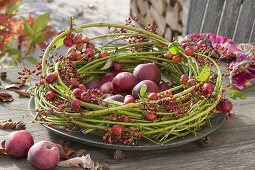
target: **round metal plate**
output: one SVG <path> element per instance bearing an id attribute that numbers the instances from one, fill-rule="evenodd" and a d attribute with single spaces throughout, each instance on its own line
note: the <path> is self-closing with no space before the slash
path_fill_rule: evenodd
<path id="1" fill-rule="evenodd" d="M 111 149 L 128 150 L 132 150 L 136 151 L 141 150 L 156 150 L 169 148 L 178 146 L 186 144 L 192 142 L 196 141 L 208 135 L 216 130 L 221 126 L 225 119 L 225 113 L 222 113 L 210 119 L 212 127 L 205 126 L 203 127 L 198 131 L 196 132 L 196 136 L 195 136 L 191 134 L 184 137 L 181 137 L 171 141 L 170 142 L 163 145 L 155 144 L 151 142 L 146 140 L 142 140 L 138 142 L 135 146 L 131 146 L 118 144 L 110 144 L 103 142 L 101 137 L 98 135 L 94 133 L 86 134 L 86 135 L 81 132 L 72 132 L 68 133 L 67 131 L 63 130 L 53 127 L 48 126 L 44 124 L 42 125 L 51 131 L 63 137 L 80 143 L 97 147 Z M 34 102 L 34 98 L 32 97 L 29 102 L 28 108 L 32 111 L 35 107 Z M 35 112 L 31 112 L 32 115 L 35 115 Z"/>

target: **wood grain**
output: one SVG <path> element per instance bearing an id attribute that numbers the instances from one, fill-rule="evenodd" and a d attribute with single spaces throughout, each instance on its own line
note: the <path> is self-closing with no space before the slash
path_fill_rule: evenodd
<path id="1" fill-rule="evenodd" d="M 204 148 L 200 146 L 196 142 L 179 147 L 157 151 L 148 151 L 140 152 L 133 151 L 125 152 L 126 156 L 123 161 L 116 161 L 112 159 L 113 150 L 102 149 L 79 144 L 72 141 L 72 146 L 76 149 L 84 148 L 88 152 L 89 152 L 93 160 L 98 160 L 98 161 L 110 164 L 111 169 L 116 170 L 154 170 L 187 169 L 196 170 L 200 169 L 204 170 L 209 169 L 254 169 L 255 163 L 255 116 L 254 112 L 255 106 L 255 87 L 245 90 L 248 100 L 241 100 L 233 101 L 234 105 L 235 117 L 231 120 L 226 121 L 216 132 L 210 135 L 213 144 Z M 31 123 L 31 118 L 28 111 L 24 111 L 10 110 L 13 109 L 27 109 L 28 102 L 29 98 L 19 98 L 17 94 L 12 93 L 16 99 L 12 102 L 7 104 L 8 108 L 3 104 L 0 104 L 0 120 L 12 118 L 14 120 L 24 120 L 27 126 L 27 130 L 34 136 L 35 143 L 41 140 L 50 140 L 56 142 L 60 141 L 60 137 L 50 132 L 38 123 Z M 13 159 L 7 156 L 0 155 L 0 170 L 12 169 L 15 170 L 22 169 L 31 170 L 33 169 L 25 159 Z M 15 79 L 15 72 L 20 68 L 13 68 L 8 70 L 7 70 L 9 78 L 14 81 Z M 0 142 L 6 138 L 10 131 L 0 130 Z M 64 169 L 64 168 L 56 168 L 57 170 Z"/>
<path id="2" fill-rule="evenodd" d="M 226 0 L 226 4 L 222 19 L 218 34 L 226 37 L 232 39 L 234 32 L 236 24 L 237 18 L 238 18 L 239 10 L 240 9 L 242 0 Z"/>
<path id="3" fill-rule="evenodd" d="M 236 35 L 234 39 L 234 40 L 236 43 L 247 42 L 249 41 L 249 38 L 252 30 L 253 22 L 255 18 L 255 1 L 249 0 L 244 0 L 243 2 L 242 9 L 238 22 L 237 28 L 236 31 Z"/>
<path id="4" fill-rule="evenodd" d="M 219 24 L 220 19 L 222 10 L 223 9 L 224 1 L 222 0 L 209 0 L 208 5 L 207 11 L 205 15 L 204 22 L 202 29 L 202 33 L 203 32 L 209 33 L 208 32 L 216 34 L 217 32 L 217 28 Z"/>
<path id="5" fill-rule="evenodd" d="M 201 24 L 203 19 L 205 9 L 207 0 L 191 0 L 190 5 L 190 14 L 188 19 L 187 28 L 187 34 L 194 33 L 199 33 L 200 31 Z"/>

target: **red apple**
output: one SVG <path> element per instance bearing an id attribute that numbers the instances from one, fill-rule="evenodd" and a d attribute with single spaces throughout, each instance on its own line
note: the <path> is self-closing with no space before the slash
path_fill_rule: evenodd
<path id="1" fill-rule="evenodd" d="M 34 143 L 34 141 L 30 133 L 25 130 L 21 130 L 19 131 L 15 131 L 10 133 L 7 138 L 5 144 L 5 149 L 8 155 L 9 155 L 12 157 L 19 158 L 26 157 L 28 152 L 30 148 Z"/>
<path id="2" fill-rule="evenodd" d="M 28 154 L 27 160 L 29 161 L 31 165 L 37 169 L 45 170 L 52 169 L 57 165 L 60 159 L 60 155 L 59 150 L 57 145 L 49 141 L 41 141 L 35 144 L 29 149 Z"/>

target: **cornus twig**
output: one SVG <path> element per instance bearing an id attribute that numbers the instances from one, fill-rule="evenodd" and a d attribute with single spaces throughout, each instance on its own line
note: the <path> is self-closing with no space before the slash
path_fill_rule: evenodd
<path id="1" fill-rule="evenodd" d="M 196 132 L 202 126 L 210 125 L 210 118 L 214 116 L 217 111 L 228 112 L 232 109 L 229 101 L 223 100 L 222 72 L 217 63 L 211 58 L 203 44 L 197 46 L 195 51 L 192 43 L 182 44 L 175 42 L 171 43 L 167 40 L 155 34 L 156 26 L 150 25 L 144 30 L 133 26 L 131 20 L 127 20 L 127 25 L 104 23 L 95 23 L 82 25 L 74 27 L 71 19 L 69 29 L 61 30 L 58 35 L 48 46 L 37 69 L 41 79 L 36 83 L 34 88 L 35 106 L 38 111 L 34 120 L 44 124 L 65 129 L 70 132 L 80 131 L 86 134 L 96 132 L 100 132 L 103 141 L 110 144 L 117 143 L 127 145 L 136 145 L 139 140 L 143 138 L 157 144 L 165 144 L 177 138 Z M 152 81 L 155 85 L 155 92 L 150 91 L 151 87 L 147 84 L 139 86 L 137 94 L 134 90 L 144 76 L 140 79 L 129 72 L 135 72 L 136 68 L 142 65 L 152 65 L 156 73 L 157 80 Z M 92 27 L 113 28 L 114 32 L 90 37 L 83 36 L 80 32 Z M 114 83 L 118 76 L 126 74 L 127 78 L 121 84 L 132 84 L 132 88 L 122 90 L 127 93 L 133 89 L 134 93 L 121 97 L 121 88 L 117 88 L 118 83 Z M 67 56 L 60 56 L 55 58 L 54 52 L 59 45 L 61 41 L 67 49 Z M 99 40 L 108 41 L 98 47 L 93 42 Z M 165 82 L 160 79 L 161 74 L 170 82 Z M 117 94 L 110 99 L 106 96 L 112 93 Z M 147 69 L 146 74 L 152 75 L 152 69 Z M 105 82 L 104 77 L 111 79 Z"/>

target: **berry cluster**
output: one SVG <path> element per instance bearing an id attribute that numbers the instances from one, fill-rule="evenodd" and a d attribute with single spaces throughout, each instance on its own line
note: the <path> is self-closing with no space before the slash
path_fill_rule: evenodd
<path id="1" fill-rule="evenodd" d="M 121 143 L 125 145 L 135 145 L 138 139 L 143 137 L 143 133 L 141 131 L 139 127 L 135 128 L 135 129 L 131 127 L 128 129 L 126 129 L 123 125 L 117 124 L 115 125 L 114 125 L 110 128 L 105 129 L 105 135 L 102 137 L 103 141 L 104 141 L 110 144 L 113 143 Z"/>

